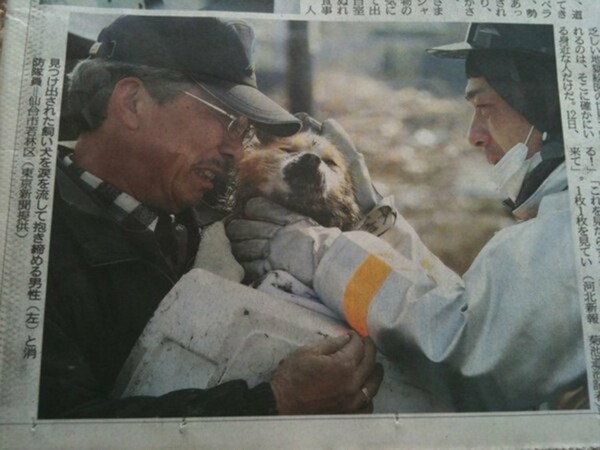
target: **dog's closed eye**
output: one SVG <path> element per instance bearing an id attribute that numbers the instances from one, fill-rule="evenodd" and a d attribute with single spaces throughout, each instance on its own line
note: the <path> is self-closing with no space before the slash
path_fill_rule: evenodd
<path id="1" fill-rule="evenodd" d="M 332 159 L 328 158 L 325 158 L 321 160 L 331 168 L 339 168 L 338 164 Z"/>
<path id="2" fill-rule="evenodd" d="M 294 149 L 289 145 L 280 145 L 279 147 L 278 145 L 278 150 L 282 151 L 286 153 L 294 153 Z"/>

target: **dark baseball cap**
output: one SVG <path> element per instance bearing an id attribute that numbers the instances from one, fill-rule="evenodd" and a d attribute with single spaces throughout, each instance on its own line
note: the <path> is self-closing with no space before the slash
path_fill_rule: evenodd
<path id="1" fill-rule="evenodd" d="M 173 70 L 184 74 L 233 111 L 248 118 L 258 128 L 270 134 L 286 137 L 297 132 L 301 126 L 300 121 L 291 114 L 258 90 L 252 53 L 254 44 L 254 32 L 250 25 L 240 19 L 230 20 L 214 18 L 135 16 L 121 16 L 100 32 L 97 42 L 90 48 L 90 57 Z"/>

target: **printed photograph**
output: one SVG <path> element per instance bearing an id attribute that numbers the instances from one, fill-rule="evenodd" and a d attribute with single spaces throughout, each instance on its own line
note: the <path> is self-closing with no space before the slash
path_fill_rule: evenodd
<path id="1" fill-rule="evenodd" d="M 584 348 L 552 26 L 492 23 L 352 23 L 76 13 L 70 15 L 47 280 L 38 418 L 110 418 L 528 411 L 589 409 Z M 267 4 L 278 2 L 220 2 L 198 3 Z"/>

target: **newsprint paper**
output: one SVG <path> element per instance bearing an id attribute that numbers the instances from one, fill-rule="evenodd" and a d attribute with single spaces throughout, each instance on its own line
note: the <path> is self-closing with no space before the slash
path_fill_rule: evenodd
<path id="1" fill-rule="evenodd" d="M 0 70 L 0 448 L 482 448 L 600 448 L 600 1 L 591 0 L 8 0 Z M 536 313 L 524 318 L 518 305 L 528 299 L 516 298 L 509 320 L 493 316 L 501 306 L 490 308 L 485 326 L 493 330 L 494 320 L 506 320 L 501 334 L 484 334 L 479 338 L 513 364 L 525 366 L 509 383 L 539 386 L 553 383 L 557 366 L 583 374 L 562 391 L 571 391 L 571 398 L 526 404 L 527 391 L 514 401 L 490 403 L 488 408 L 463 409 L 440 393 L 419 401 L 414 385 L 401 374 L 410 371 L 411 361 L 384 360 L 385 379 L 374 402 L 375 414 L 364 415 L 132 418 L 123 419 L 108 413 L 100 419 L 50 417 L 40 414 L 39 403 L 42 360 L 51 343 L 44 342 L 45 314 L 59 146 L 74 147 L 78 134 L 64 102 L 68 76 L 78 61 L 86 58 L 100 31 L 121 15 L 213 17 L 246 20 L 255 31 L 254 61 L 260 90 L 292 112 L 309 112 L 316 120 L 337 119 L 364 155 L 375 188 L 394 206 L 443 264 L 465 278 L 467 285 L 477 283 L 477 254 L 497 232 L 520 226 L 501 204 L 503 199 L 492 182 L 491 163 L 498 163 L 498 156 L 477 148 L 485 146 L 472 122 L 473 108 L 465 98 L 465 59 L 435 58 L 425 50 L 465 40 L 470 23 L 552 25 L 568 191 L 570 234 L 558 234 L 537 246 L 560 248 L 571 242 L 558 258 L 521 262 L 528 293 L 546 298 Z M 260 381 L 250 373 L 257 361 L 269 360 L 271 370 L 302 341 L 304 332 L 349 327 L 333 319 L 337 314 L 320 303 L 311 310 L 279 299 L 276 307 L 269 307 L 268 295 L 208 274 L 191 281 L 185 276 L 159 307 L 122 371 L 111 396 L 156 395 L 178 388 L 208 388 L 228 379 L 246 379 L 250 386 Z M 262 312 L 253 326 L 266 337 L 277 335 L 287 345 L 277 358 L 267 339 L 255 337 L 235 346 L 245 328 L 224 313 L 235 310 L 236 298 L 247 298 L 247 310 Z M 566 271 L 573 298 L 561 298 L 534 274 L 556 273 L 556 266 Z M 213 345 L 198 356 L 180 342 L 195 332 Z M 569 313 L 561 305 L 577 309 L 582 332 L 562 329 L 560 317 Z M 179 343 L 156 337 L 162 327 L 177 328 Z M 536 348 L 547 355 L 542 365 L 524 342 L 541 339 Z M 513 323 L 530 321 L 512 341 Z M 504 271 L 500 253 L 488 272 Z M 489 303 L 498 293 L 491 289 L 482 294 Z M 60 276 L 73 283 L 66 263 Z M 436 327 L 429 325 L 430 341 L 436 341 Z M 201 309 L 197 297 L 213 299 Z M 181 313 L 176 319 L 168 315 L 174 307 Z M 400 302 L 404 294 L 387 292 Z M 449 398 L 461 398 L 461 392 L 451 392 Z M 195 382 L 185 378 L 193 370 Z"/>

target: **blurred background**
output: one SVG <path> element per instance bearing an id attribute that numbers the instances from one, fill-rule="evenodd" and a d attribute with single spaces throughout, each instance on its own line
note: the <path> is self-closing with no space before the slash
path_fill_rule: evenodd
<path id="1" fill-rule="evenodd" d="M 490 169 L 482 153 L 468 145 L 466 134 L 472 111 L 464 96 L 464 61 L 434 58 L 424 51 L 430 47 L 464 40 L 467 24 L 462 23 L 314 22 L 271 20 L 247 20 L 254 26 L 257 36 L 256 63 L 259 88 L 293 112 L 308 112 L 319 120 L 334 118 L 342 124 L 365 157 L 377 189 L 384 195 L 393 194 L 399 210 L 415 228 L 427 246 L 450 267 L 462 275 L 481 248 L 497 230 L 512 222 L 511 216 L 503 209 L 489 178 Z M 101 29 L 116 18 L 110 15 L 72 14 L 70 24 L 67 58 L 68 68 L 87 55 L 87 50 Z M 61 139 L 70 140 L 67 114 L 61 124 Z"/>

